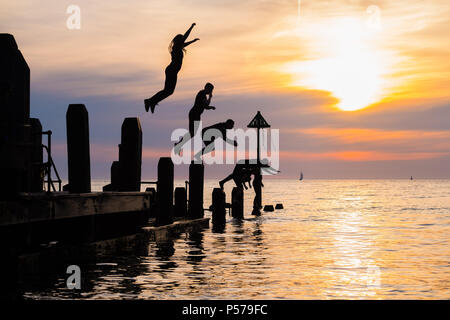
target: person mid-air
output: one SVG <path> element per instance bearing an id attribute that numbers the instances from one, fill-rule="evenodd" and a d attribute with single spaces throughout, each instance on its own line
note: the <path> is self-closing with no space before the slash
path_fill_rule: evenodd
<path id="1" fill-rule="evenodd" d="M 145 99 L 145 109 L 148 113 L 149 108 L 153 114 L 155 109 L 155 108 L 158 103 L 174 93 L 177 81 L 177 76 L 182 66 L 183 59 L 185 51 L 185 47 L 199 40 L 198 38 L 191 41 L 186 41 L 189 35 L 193 28 L 196 24 L 194 22 L 184 35 L 180 34 L 176 35 L 173 39 L 171 43 L 169 48 L 171 56 L 171 63 L 166 67 L 165 72 L 166 79 L 165 80 L 164 88 L 149 99 Z"/>
<path id="2" fill-rule="evenodd" d="M 203 89 L 199 91 L 195 99 L 195 102 L 189 113 L 189 132 L 184 136 L 183 136 L 179 142 L 175 143 L 175 147 L 174 150 L 175 154 L 180 154 L 182 148 L 190 139 L 194 138 L 200 123 L 202 113 L 206 110 L 215 110 L 215 106 L 210 106 L 213 91 L 214 87 L 211 83 L 206 83 Z"/>
<path id="3" fill-rule="evenodd" d="M 231 130 L 234 126 L 234 121 L 231 119 L 229 119 L 225 122 L 217 123 L 203 129 L 201 135 L 202 133 L 202 139 L 205 147 L 194 156 L 194 160 L 199 161 L 202 155 L 206 154 L 215 150 L 215 139 L 219 136 L 227 143 L 236 147 L 238 146 L 237 140 L 232 140 L 227 137 L 227 130 Z"/>

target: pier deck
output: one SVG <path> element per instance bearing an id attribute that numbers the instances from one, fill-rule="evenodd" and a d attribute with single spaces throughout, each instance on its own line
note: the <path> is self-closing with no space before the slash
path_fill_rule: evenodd
<path id="1" fill-rule="evenodd" d="M 77 194 L 61 192 L 57 193 L 20 194 L 14 201 L 0 201 L 0 226 L 8 226 L 20 224 L 79 217 L 120 213 L 127 212 L 140 212 L 149 210 L 152 192 L 98 192 Z"/>

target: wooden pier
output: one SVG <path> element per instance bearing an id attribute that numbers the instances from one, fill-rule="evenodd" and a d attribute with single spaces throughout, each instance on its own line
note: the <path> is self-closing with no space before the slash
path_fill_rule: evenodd
<path id="1" fill-rule="evenodd" d="M 173 164 L 170 157 L 161 158 L 158 168 L 158 180 L 155 187 L 147 192 L 141 192 L 142 140 L 142 129 L 138 117 L 125 118 L 121 127 L 121 139 L 118 150 L 118 161 L 114 161 L 111 167 L 111 183 L 104 187 L 102 192 L 91 192 L 90 137 L 88 108 L 83 104 L 69 104 L 66 115 L 68 182 L 61 190 L 61 180 L 51 154 L 51 130 L 43 131 L 39 119 L 30 118 L 30 70 L 13 36 L 9 34 L 0 34 L 0 169 L 4 178 L 0 186 L 0 253 L 13 260 L 24 253 L 37 252 L 50 243 L 56 243 L 60 246 L 79 246 L 126 237 L 138 238 L 144 234 L 156 238 L 196 226 L 203 227 L 209 225 L 209 219 L 203 219 L 203 175 L 194 174 L 191 178 L 192 187 L 188 199 L 186 190 L 178 190 L 176 194 L 176 216 L 174 220 L 174 187 Z M 48 136 L 47 146 L 42 143 L 42 135 Z"/>
<path id="2" fill-rule="evenodd" d="M 150 207 L 150 200 L 153 194 L 149 192 L 98 192 L 77 194 L 75 193 L 62 193 L 35 193 L 19 195 L 14 201 L 0 201 L 0 227 L 64 219 L 71 218 L 77 218 L 89 216 L 96 217 L 101 215 L 105 215 L 129 212 L 147 212 Z"/>
<path id="3" fill-rule="evenodd" d="M 0 185 L 0 253 L 5 262 L 0 265 L 0 274 L 9 275 L 9 281 L 14 281 L 20 270 L 35 269 L 46 257 L 49 264 L 65 261 L 64 256 L 70 260 L 87 252 L 95 252 L 121 246 L 125 243 L 141 244 L 150 241 L 164 241 L 185 232 L 193 232 L 209 227 L 209 218 L 204 218 L 204 179 L 205 169 L 202 163 L 190 163 L 186 188 L 174 188 L 174 165 L 170 157 L 162 157 L 158 163 L 157 174 L 156 188 L 148 188 L 146 192 L 140 192 L 143 183 L 141 177 L 142 155 L 142 129 L 138 117 L 125 118 L 121 127 L 121 139 L 118 150 L 118 161 L 113 161 L 111 168 L 111 182 L 103 187 L 103 192 L 91 192 L 91 180 L 89 122 L 88 108 L 83 104 L 69 104 L 66 115 L 67 142 L 68 184 L 61 189 L 61 180 L 51 153 L 51 130 L 43 131 L 39 119 L 30 118 L 30 70 L 12 35 L 0 33 L 0 169 L 3 179 Z M 227 205 L 225 192 L 219 188 L 214 188 L 211 208 L 214 232 L 223 232 L 226 222 L 226 206 L 231 207 L 234 219 L 244 218 L 243 191 L 238 188 L 233 189 L 232 203 Z M 259 112 L 249 127 L 258 129 L 258 166 L 259 162 L 259 129 L 269 127 Z M 253 211 L 259 214 L 261 203 L 261 189 Z M 42 143 L 42 135 L 47 135 L 47 146 Z"/>

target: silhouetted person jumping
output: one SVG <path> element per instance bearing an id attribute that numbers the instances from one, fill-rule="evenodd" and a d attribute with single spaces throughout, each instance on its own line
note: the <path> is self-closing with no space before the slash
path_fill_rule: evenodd
<path id="1" fill-rule="evenodd" d="M 174 153 L 179 154 L 183 145 L 190 139 L 194 137 L 198 128 L 196 126 L 201 119 L 201 116 L 204 110 L 215 110 L 215 107 L 210 105 L 212 97 L 212 94 L 214 87 L 211 83 L 206 83 L 204 89 L 200 90 L 197 95 L 195 99 L 194 105 L 191 109 L 189 113 L 189 133 L 182 137 L 180 141 L 175 144 L 175 148 Z"/>
<path id="2" fill-rule="evenodd" d="M 199 40 L 198 38 L 191 41 L 186 42 L 189 35 L 193 28 L 196 24 L 194 22 L 184 35 L 180 34 L 176 35 L 173 39 L 170 45 L 169 49 L 171 56 L 171 63 L 166 67 L 165 72 L 166 77 L 165 82 L 164 89 L 160 91 L 150 98 L 145 100 L 145 109 L 148 113 L 149 108 L 153 114 L 155 109 L 155 108 L 158 103 L 169 96 L 172 95 L 175 89 L 177 81 L 177 76 L 182 66 L 182 63 L 185 51 L 185 47 Z"/>
<path id="3" fill-rule="evenodd" d="M 211 83 L 206 83 L 204 89 L 198 92 L 195 101 L 194 105 L 191 109 L 189 113 L 189 132 L 192 138 L 195 134 L 196 129 L 195 126 L 195 121 L 200 121 L 202 113 L 206 110 L 215 110 L 215 107 L 210 105 L 212 97 L 212 94 L 214 87 Z"/>
<path id="4" fill-rule="evenodd" d="M 222 138 L 226 142 L 232 145 L 236 146 L 238 145 L 236 140 L 232 140 L 227 138 L 226 134 L 226 130 L 232 129 L 234 126 L 234 121 L 231 119 L 229 119 L 225 122 L 221 122 L 205 128 L 202 131 L 202 139 L 205 145 L 205 147 L 193 157 L 197 160 L 200 156 L 213 151 L 214 149 L 214 142 L 216 138 L 215 136 L 209 137 L 205 137 L 205 134 L 210 130 L 214 129 L 220 132 Z"/>

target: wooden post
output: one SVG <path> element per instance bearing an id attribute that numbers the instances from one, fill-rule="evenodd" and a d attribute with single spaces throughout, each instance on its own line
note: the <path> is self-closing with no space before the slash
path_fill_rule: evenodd
<path id="1" fill-rule="evenodd" d="M 253 187 L 255 194 L 255 195 L 253 203 L 253 208 L 252 215 L 256 215 L 257 216 L 261 215 L 260 209 L 262 208 L 262 175 L 260 169 L 259 170 L 258 174 L 254 176 L 253 183 Z"/>
<path id="2" fill-rule="evenodd" d="M 89 127 L 88 112 L 84 104 L 70 104 L 66 113 L 67 133 L 68 170 L 69 182 L 68 187 L 69 193 L 87 193 L 91 192 L 90 160 L 89 139 Z"/>
<path id="3" fill-rule="evenodd" d="M 260 165 L 260 129 L 258 126 L 257 131 L 257 164 Z"/>
<path id="4" fill-rule="evenodd" d="M 24 124 L 28 123 L 30 112 L 30 70 L 23 56 L 18 47 L 13 35 L 9 34 L 0 33 L 0 99 L 1 103 L 0 114 L 0 119 L 9 121 L 11 125 Z M 13 136 L 20 133 L 17 127 L 15 131 L 11 131 L 12 139 L 17 138 Z"/>
<path id="5" fill-rule="evenodd" d="M 111 183 L 103 187 L 103 191 L 119 191 L 120 177 L 120 167 L 119 161 L 113 161 L 112 166 L 111 164 L 110 175 Z"/>
<path id="6" fill-rule="evenodd" d="M 120 183 L 120 165 L 119 161 L 113 161 L 110 171 L 111 179 L 111 184 L 113 188 L 113 190 L 117 191 Z"/>
<path id="7" fill-rule="evenodd" d="M 119 161 L 120 165 L 119 184 L 119 191 L 140 191 L 141 185 L 141 173 L 142 151 L 142 131 L 139 119 L 137 118 L 125 118 L 121 130 L 121 143 L 119 146 Z"/>
<path id="8" fill-rule="evenodd" d="M 0 169 L 2 180 L 0 187 L 0 199 L 8 199 L 15 196 L 20 192 L 29 192 L 31 188 L 31 174 L 30 170 L 31 166 L 31 132 L 29 124 L 30 96 L 30 70 L 23 56 L 20 51 L 14 38 L 11 34 L 0 33 L 0 156 Z"/>
<path id="9" fill-rule="evenodd" d="M 158 211 L 156 221 L 156 225 L 164 225 L 169 224 L 173 222 L 173 198 L 174 176 L 174 166 L 172 161 L 170 157 L 161 157 L 158 163 L 158 174 L 157 193 Z"/>
<path id="10" fill-rule="evenodd" d="M 282 203 L 277 203 L 275 207 L 276 210 L 284 209 L 284 207 Z"/>
<path id="11" fill-rule="evenodd" d="M 219 227 L 225 225 L 226 221 L 226 207 L 225 209 L 226 198 L 225 194 L 223 190 L 219 188 L 215 188 L 213 189 L 212 198 L 212 223 L 217 227 Z"/>
<path id="12" fill-rule="evenodd" d="M 232 191 L 232 217 L 238 219 L 243 219 L 244 217 L 244 199 L 243 195 L 244 195 L 242 188 L 236 187 L 234 187 Z"/>
<path id="13" fill-rule="evenodd" d="M 186 189 L 183 187 L 179 187 L 175 188 L 175 195 L 174 216 L 176 217 L 186 217 L 187 215 L 187 198 Z"/>
<path id="14" fill-rule="evenodd" d="M 144 191 L 150 193 L 150 197 L 149 198 L 150 202 L 149 209 L 149 213 L 150 217 L 156 217 L 158 213 L 157 198 L 157 192 L 155 188 L 153 187 L 149 187 Z"/>
<path id="15" fill-rule="evenodd" d="M 37 119 L 33 118 L 30 119 L 31 131 L 31 145 L 32 143 L 31 152 L 31 183 L 30 192 L 41 192 L 44 182 L 43 162 L 42 143 L 42 127 L 41 122 Z"/>
<path id="16" fill-rule="evenodd" d="M 204 165 L 192 162 L 189 167 L 189 199 L 188 218 L 192 219 L 204 218 L 203 204 L 204 182 Z"/>

